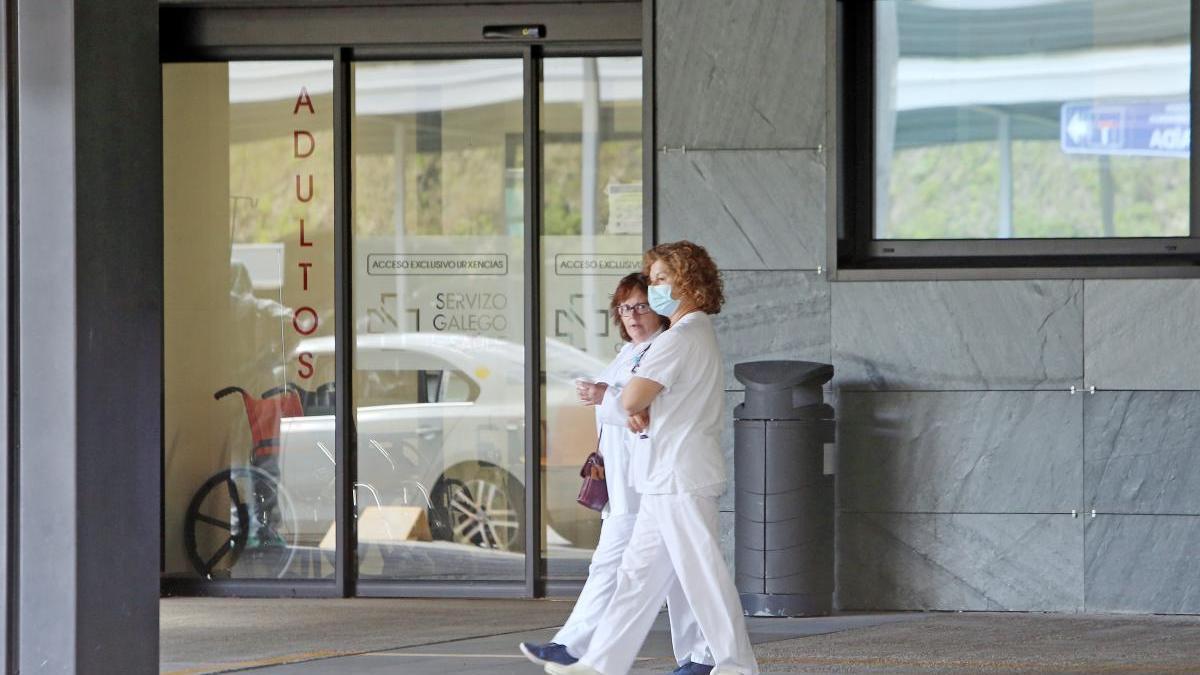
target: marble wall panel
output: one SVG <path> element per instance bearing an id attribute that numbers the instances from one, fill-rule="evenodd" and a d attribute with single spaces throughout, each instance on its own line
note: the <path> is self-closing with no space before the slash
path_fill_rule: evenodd
<path id="1" fill-rule="evenodd" d="M 992 392 L 842 392 L 839 412 L 838 478 L 840 509 L 856 511 L 1027 513 L 1068 512 L 1082 505 L 1082 410 L 1084 394 L 996 391 Z"/>
<path id="2" fill-rule="evenodd" d="M 771 359 L 791 359 L 830 363 L 830 286 L 826 276 L 810 272 L 786 271 L 748 271 L 722 273 L 726 303 L 720 314 L 713 319 L 723 357 L 727 390 L 741 389 L 742 385 L 734 378 L 734 365 L 738 362 Z"/>
<path id="3" fill-rule="evenodd" d="M 838 513 L 838 607 L 842 609 L 898 610 L 1079 611 L 1083 603 L 1083 525 L 1069 515 L 897 514 L 858 514 Z"/>
<path id="4" fill-rule="evenodd" d="M 826 14 L 828 3 L 809 0 L 656 0 L 656 35 L 657 138 L 659 145 L 720 148 L 814 147 L 825 142 Z"/>
<path id="5" fill-rule="evenodd" d="M 1086 517 L 1085 544 L 1085 610 L 1089 612 L 1128 612 L 1174 614 L 1200 614 L 1200 575 L 1197 571 L 1196 553 L 1200 550 L 1200 516 L 1101 515 L 1093 519 Z"/>
<path id="6" fill-rule="evenodd" d="M 832 314 L 833 351 L 837 385 L 845 389 L 904 390 L 947 390 L 970 389 L 999 390 L 1065 389 L 1072 385 L 1082 386 L 1082 281 L 1011 281 L 871 282 L 834 284 Z"/>
<path id="7" fill-rule="evenodd" d="M 1179 514 L 1200 515 L 1200 392 L 1119 392 L 1099 391 L 1095 395 L 1084 395 L 1086 508 L 1104 512 L 1130 514 Z"/>
<path id="8" fill-rule="evenodd" d="M 1084 342 L 1086 385 L 1103 389 L 1134 390 L 1160 390 L 1165 389 L 1200 390 L 1200 320 L 1200 279 L 1175 279 L 1171 280 L 1090 280 L 1085 282 Z"/>
<path id="9" fill-rule="evenodd" d="M 826 267 L 825 168 L 821 155 L 812 151 L 756 151 L 660 153 L 658 164 L 659 216 L 657 234 L 659 241 L 689 239 L 707 247 L 721 269 L 810 269 Z"/>

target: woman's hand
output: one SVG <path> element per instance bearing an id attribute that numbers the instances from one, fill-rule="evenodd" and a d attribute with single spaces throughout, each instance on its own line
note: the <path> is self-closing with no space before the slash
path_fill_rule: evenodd
<path id="1" fill-rule="evenodd" d="M 649 429 L 650 422 L 649 408 L 628 417 L 627 427 L 636 434 L 640 434 Z"/>
<path id="2" fill-rule="evenodd" d="M 599 405 L 603 400 L 608 384 L 601 382 L 593 383 L 580 380 L 576 380 L 576 389 L 580 402 L 586 405 Z"/>

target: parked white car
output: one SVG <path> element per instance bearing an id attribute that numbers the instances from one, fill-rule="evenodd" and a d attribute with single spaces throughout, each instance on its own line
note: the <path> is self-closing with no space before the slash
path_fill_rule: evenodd
<path id="1" fill-rule="evenodd" d="M 511 552 L 524 551 L 524 489 L 525 457 L 524 346 L 492 338 L 440 333 L 359 334 L 354 358 L 358 440 L 357 507 L 405 505 L 426 507 L 433 539 Z M 575 504 L 579 467 L 595 444 L 594 412 L 575 401 L 574 377 L 599 373 L 605 363 L 573 347 L 549 339 L 545 354 L 546 380 L 543 431 L 545 454 L 545 516 L 554 533 L 575 544 L 590 548 L 598 529 L 596 514 Z M 316 546 L 326 536 L 334 519 L 333 480 L 334 416 L 327 414 L 283 418 L 280 427 L 279 478 L 297 514 L 297 545 Z M 320 366 L 329 367 L 333 358 L 334 339 L 323 337 L 302 341 L 294 352 L 309 352 Z"/>

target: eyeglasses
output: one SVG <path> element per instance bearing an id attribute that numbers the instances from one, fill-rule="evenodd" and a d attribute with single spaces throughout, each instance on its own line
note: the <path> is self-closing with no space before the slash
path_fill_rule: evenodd
<path id="1" fill-rule="evenodd" d="M 617 305 L 617 311 L 620 316 L 640 315 L 644 315 L 652 311 L 648 303 L 643 302 L 632 305 L 626 304 Z"/>

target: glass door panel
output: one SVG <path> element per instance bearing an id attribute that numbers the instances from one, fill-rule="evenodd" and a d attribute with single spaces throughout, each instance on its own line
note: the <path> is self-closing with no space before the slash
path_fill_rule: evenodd
<path id="1" fill-rule="evenodd" d="M 174 64 L 163 65 L 164 151 L 164 440 L 164 576 L 220 579 L 333 578 L 333 455 L 335 424 L 333 412 L 333 202 L 332 65 L 331 61 Z"/>
<path id="2" fill-rule="evenodd" d="M 543 68 L 543 99 L 541 108 L 543 185 L 541 246 L 543 354 L 543 415 L 546 427 L 543 469 L 543 514 L 546 575 L 557 579 L 583 578 L 599 535 L 600 515 L 577 504 L 580 465 L 597 444 L 594 410 L 577 403 L 573 380 L 578 376 L 595 377 L 612 360 L 624 342 L 608 311 L 615 284 L 626 274 L 641 270 L 643 245 L 642 162 L 642 58 L 636 57 L 545 58 Z"/>
<path id="3" fill-rule="evenodd" d="M 525 373 L 523 315 L 524 182 L 523 177 L 523 62 L 519 59 L 355 63 L 353 134 L 355 371 L 353 384 L 357 418 L 357 502 L 360 579 L 409 580 L 524 580 Z"/>

